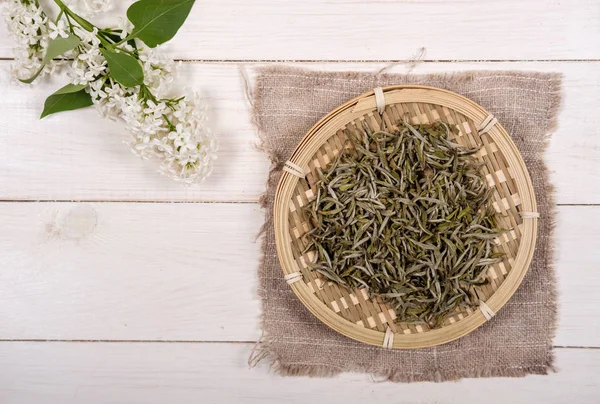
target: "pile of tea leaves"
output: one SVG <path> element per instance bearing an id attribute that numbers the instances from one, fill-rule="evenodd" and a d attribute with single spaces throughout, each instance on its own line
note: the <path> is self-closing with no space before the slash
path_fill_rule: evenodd
<path id="1" fill-rule="evenodd" d="M 439 327 L 447 316 L 458 308 L 474 307 L 476 302 L 472 288 L 487 283 L 486 274 L 489 265 L 500 261 L 501 254 L 493 251 L 494 240 L 501 233 L 495 222 L 490 190 L 480 170 L 481 166 L 471 155 L 478 150 L 469 150 L 450 140 L 451 130 L 445 123 L 415 126 L 403 122 L 395 132 L 362 133 L 361 138 L 347 132 L 353 146 L 346 148 L 324 171 L 319 171 L 316 196 L 305 208 L 314 228 L 306 235 L 308 244 L 306 251 L 316 251 L 316 257 L 312 268 L 330 280 L 351 289 L 366 288 L 371 297 L 379 297 L 396 312 L 398 322 L 425 323 L 432 328 Z"/>

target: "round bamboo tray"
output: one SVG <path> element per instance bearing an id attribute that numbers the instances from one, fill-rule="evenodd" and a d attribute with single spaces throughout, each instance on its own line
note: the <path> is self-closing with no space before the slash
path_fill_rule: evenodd
<path id="1" fill-rule="evenodd" d="M 474 102 L 457 94 L 437 88 L 413 85 L 378 88 L 345 103 L 320 120 L 303 139 L 284 168 L 276 193 L 274 205 L 274 226 L 277 251 L 286 280 L 303 304 L 324 323 L 343 335 L 368 344 L 390 348 L 419 348 L 443 344 L 464 336 L 492 318 L 516 291 L 529 267 L 533 255 L 537 232 L 536 202 L 530 178 L 520 154 L 504 128 L 483 108 Z M 493 202 L 500 228 L 509 229 L 496 240 L 496 248 L 506 254 L 503 261 L 490 267 L 487 274 L 490 283 L 472 290 L 481 305 L 476 310 L 464 309 L 446 318 L 441 327 L 430 330 L 425 324 L 418 325 L 395 322 L 395 313 L 379 301 L 370 298 L 364 289 L 348 290 L 324 279 L 309 268 L 314 252 L 302 254 L 308 241 L 304 235 L 312 227 L 301 210 L 314 196 L 317 169 L 326 167 L 341 150 L 347 139 L 346 131 L 379 130 L 384 127 L 389 130 L 402 120 L 415 124 L 442 121 L 459 129 L 459 135 L 452 140 L 470 148 L 481 147 L 474 157 L 484 163 L 482 171 L 494 191 Z"/>

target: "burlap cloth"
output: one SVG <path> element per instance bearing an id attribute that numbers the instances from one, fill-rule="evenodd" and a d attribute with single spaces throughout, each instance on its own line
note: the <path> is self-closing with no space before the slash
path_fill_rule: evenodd
<path id="1" fill-rule="evenodd" d="M 320 72 L 280 67 L 260 68 L 254 85 L 253 119 L 259 130 L 263 149 L 269 154 L 272 164 L 266 192 L 260 201 L 266 212 L 263 243 L 263 257 L 259 270 L 259 294 L 262 300 L 262 317 L 263 337 L 250 359 L 251 364 L 263 359 L 270 360 L 275 371 L 282 375 L 332 376 L 341 372 L 366 372 L 385 379 L 404 382 L 453 380 L 466 377 L 519 376 L 530 374 L 546 374 L 553 366 L 552 340 L 556 324 L 556 297 L 552 239 L 554 206 L 553 192 L 548 180 L 548 171 L 543 161 L 543 154 L 555 121 L 560 100 L 561 76 L 557 74 L 482 71 L 436 75 L 408 75 L 343 72 Z M 335 332 L 323 324 L 303 306 L 284 280 L 276 252 L 272 214 L 273 201 L 282 166 L 305 134 L 319 119 L 344 102 L 375 87 L 403 83 L 424 84 L 450 90 L 474 100 L 495 115 L 510 134 L 524 158 L 533 182 L 540 215 L 537 244 L 530 269 L 518 291 L 494 318 L 470 334 L 456 341 L 436 347 L 416 350 L 387 350 L 354 341 Z"/>

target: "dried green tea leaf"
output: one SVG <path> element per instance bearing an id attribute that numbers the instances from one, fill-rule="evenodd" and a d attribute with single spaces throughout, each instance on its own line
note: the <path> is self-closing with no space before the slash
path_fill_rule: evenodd
<path id="1" fill-rule="evenodd" d="M 450 129 L 446 124 L 416 125 L 401 123 L 397 132 L 347 133 L 353 147 L 345 148 L 325 171 L 317 171 L 316 197 L 304 209 L 314 228 L 307 233 L 308 245 L 306 251 L 316 250 L 317 258 L 313 268 L 328 279 L 350 289 L 366 288 L 371 297 L 378 297 L 396 310 L 397 321 L 411 323 L 425 323 L 431 328 L 439 327 L 449 314 L 474 305 L 472 289 L 487 282 L 486 275 L 488 267 L 502 260 L 502 254 L 494 249 L 494 241 L 499 234 L 491 204 L 491 193 L 480 170 L 481 166 L 471 155 L 477 150 L 466 149 L 449 139 Z"/>

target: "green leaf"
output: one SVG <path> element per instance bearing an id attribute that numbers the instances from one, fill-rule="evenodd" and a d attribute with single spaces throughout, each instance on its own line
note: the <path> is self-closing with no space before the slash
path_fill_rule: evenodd
<path id="1" fill-rule="evenodd" d="M 81 41 L 79 37 L 71 34 L 66 38 L 58 37 L 50 41 L 45 55 L 42 61 L 42 64 L 40 68 L 31 78 L 27 79 L 20 79 L 20 81 L 28 84 L 34 81 L 44 69 L 45 65 L 49 62 L 54 58 L 59 56 L 68 51 L 73 49 L 79 45 Z"/>
<path id="2" fill-rule="evenodd" d="M 151 48 L 168 41 L 173 38 L 186 19 L 191 9 L 194 4 L 195 0 L 141 0 L 132 4 L 127 11 L 127 16 L 134 26 L 134 30 L 130 36 L 138 38 Z"/>
<path id="3" fill-rule="evenodd" d="M 134 87 L 143 84 L 144 76 L 142 67 L 134 57 L 124 53 L 119 53 L 103 49 L 102 52 L 107 61 L 108 67 L 112 76 L 117 82 L 126 87 Z"/>
<path id="4" fill-rule="evenodd" d="M 58 90 L 54 93 L 51 95 L 56 95 L 72 93 L 80 91 L 86 88 L 88 86 L 85 84 L 76 85 L 72 84 L 67 84 L 67 85 Z"/>
<path id="5" fill-rule="evenodd" d="M 58 37 L 50 41 L 47 50 L 46 54 L 43 59 L 42 63 L 46 64 L 47 63 L 54 58 L 57 57 L 79 45 L 81 41 L 76 35 L 71 34 L 66 38 Z"/>
<path id="6" fill-rule="evenodd" d="M 44 109 L 40 117 L 40 119 L 51 114 L 59 112 L 73 110 L 83 108 L 93 104 L 91 97 L 85 90 L 86 85 L 78 85 L 68 84 L 55 92 L 47 98 L 44 105 Z"/>

